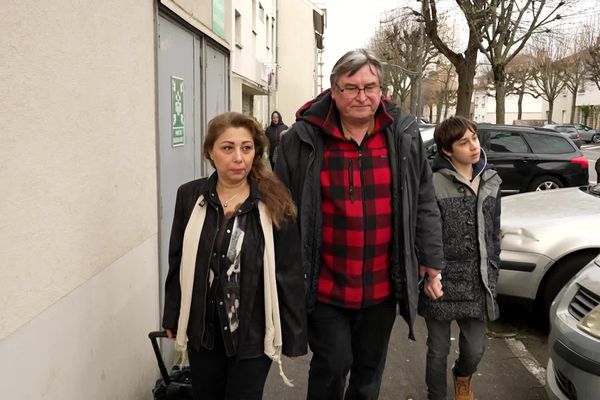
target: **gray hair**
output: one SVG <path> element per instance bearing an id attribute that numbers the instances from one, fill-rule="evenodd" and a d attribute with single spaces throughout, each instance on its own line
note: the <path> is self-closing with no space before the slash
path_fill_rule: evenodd
<path id="1" fill-rule="evenodd" d="M 353 50 L 349 51 L 340 58 L 333 67 L 330 77 L 330 82 L 332 89 L 339 80 L 342 75 L 348 74 L 351 76 L 364 66 L 368 65 L 373 67 L 381 85 L 383 82 L 383 71 L 381 63 L 371 51 L 363 48 Z"/>

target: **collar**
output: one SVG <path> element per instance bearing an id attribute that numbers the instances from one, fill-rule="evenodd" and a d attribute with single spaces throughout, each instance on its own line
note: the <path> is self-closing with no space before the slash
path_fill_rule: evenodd
<path id="1" fill-rule="evenodd" d="M 300 108 L 296 115 L 296 119 L 305 121 L 312 125 L 322 129 L 328 135 L 342 139 L 346 139 L 348 136 L 343 133 L 343 129 L 337 108 L 334 101 L 331 96 L 331 89 L 327 89 L 314 99 L 309 101 Z M 374 133 L 385 130 L 394 120 L 392 114 L 396 107 L 394 103 L 387 98 L 382 96 L 379 106 L 375 113 L 373 121 L 373 126 L 369 133 Z"/>
<path id="2" fill-rule="evenodd" d="M 345 139 L 349 141 L 353 138 L 343 121 L 340 118 L 340 123 L 342 130 L 343 135 Z M 372 118 L 367 129 L 366 136 L 374 135 L 375 131 L 374 127 L 375 123 L 375 119 L 373 118 Z"/>
<path id="3" fill-rule="evenodd" d="M 248 178 L 250 189 L 250 194 L 246 201 L 238 208 L 238 213 L 246 213 L 253 209 L 261 198 L 257 183 L 253 178 L 249 177 Z M 209 203 L 215 207 L 221 207 L 216 188 L 218 177 L 218 175 L 216 171 L 211 174 L 208 180 L 205 191 L 202 193 Z"/>

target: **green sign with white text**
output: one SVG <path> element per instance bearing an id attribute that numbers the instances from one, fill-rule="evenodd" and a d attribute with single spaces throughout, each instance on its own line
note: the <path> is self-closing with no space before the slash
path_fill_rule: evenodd
<path id="1" fill-rule="evenodd" d="M 183 79 L 171 75 L 171 108 L 172 114 L 171 121 L 172 147 L 181 146 L 185 144 L 184 123 L 184 88 Z"/>
<path id="2" fill-rule="evenodd" d="M 212 0 L 212 28 L 213 32 L 220 36 L 220 37 L 225 38 L 225 7 L 224 0 Z"/>

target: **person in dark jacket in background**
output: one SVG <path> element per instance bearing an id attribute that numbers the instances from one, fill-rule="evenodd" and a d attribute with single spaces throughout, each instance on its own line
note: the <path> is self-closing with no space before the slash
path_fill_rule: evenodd
<path id="1" fill-rule="evenodd" d="M 273 169 L 275 164 L 276 158 L 276 151 L 281 139 L 283 132 L 288 129 L 288 126 L 283 123 L 281 115 L 278 111 L 273 111 L 271 115 L 271 124 L 267 127 L 265 132 L 269 142 L 269 160 Z"/>
<path id="2" fill-rule="evenodd" d="M 474 400 L 471 379 L 484 353 L 485 345 L 486 321 L 498 319 L 499 314 L 496 300 L 496 285 L 499 272 L 500 258 L 500 188 L 501 180 L 496 171 L 487 166 L 486 156 L 479 143 L 476 124 L 462 117 L 452 117 L 437 125 L 433 136 L 439 151 L 433 162 L 433 179 L 437 201 L 441 212 L 444 243 L 445 268 L 443 276 L 444 294 L 440 299 L 434 301 L 423 295 L 419 305 L 419 313 L 425 318 L 428 329 L 426 375 L 429 400 L 445 400 L 447 396 L 447 358 L 450 351 L 451 321 L 456 321 L 460 329 L 459 354 L 453 368 L 455 400 Z"/>
<path id="3" fill-rule="evenodd" d="M 358 49 L 347 53 L 336 63 L 330 77 L 331 87 L 301 107 L 296 116 L 296 121 L 284 135 L 279 146 L 275 172 L 290 189 L 299 211 L 302 260 L 307 279 L 308 337 L 313 356 L 310 365 L 307 399 L 378 399 L 388 343 L 397 307 L 410 324 L 410 338 L 417 309 L 419 273 L 430 276 L 424 286 L 433 299 L 442 296 L 441 282 L 434 278 L 442 267 L 442 243 L 440 221 L 428 164 L 415 117 L 403 113 L 390 101 L 382 96 L 382 65 L 368 50 Z M 344 395 L 347 374 L 350 381 Z"/>
<path id="4" fill-rule="evenodd" d="M 292 358 L 307 353 L 306 318 L 304 303 L 304 274 L 299 260 L 298 229 L 295 224 L 296 208 L 288 191 L 260 160 L 266 145 L 263 132 L 253 119 L 238 113 L 225 113 L 214 118 L 209 124 L 204 146 L 204 155 L 216 170 L 210 177 L 188 182 L 178 189 L 169 250 L 169 271 L 166 279 L 163 327 L 172 339 L 176 334 L 176 348 L 181 351 L 188 350 L 191 370 L 194 399 L 261 399 L 271 360 L 278 362 L 281 375 L 286 379 L 281 368 L 281 353 Z"/>

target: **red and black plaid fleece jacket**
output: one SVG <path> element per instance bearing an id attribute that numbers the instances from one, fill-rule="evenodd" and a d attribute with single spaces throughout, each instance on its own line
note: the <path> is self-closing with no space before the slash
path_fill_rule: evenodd
<path id="1" fill-rule="evenodd" d="M 376 114 L 373 133 L 366 136 L 360 146 L 352 140 L 346 140 L 339 127 L 337 113 L 333 108 L 326 113 L 328 120 L 322 124 L 325 133 L 323 162 L 320 174 L 322 205 L 322 226 L 321 267 L 317 290 L 317 299 L 322 302 L 350 309 L 358 309 L 382 302 L 392 295 L 390 276 L 390 252 L 392 228 L 391 173 L 384 128 L 393 121 L 381 106 Z"/>

